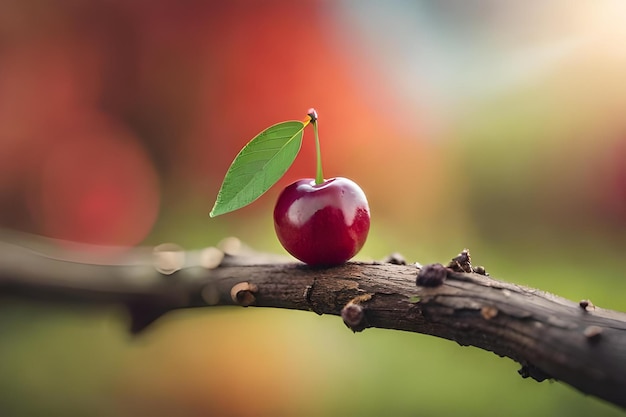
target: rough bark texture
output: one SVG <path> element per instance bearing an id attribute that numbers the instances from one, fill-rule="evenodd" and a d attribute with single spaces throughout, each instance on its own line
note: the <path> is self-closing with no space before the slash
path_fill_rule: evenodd
<path id="1" fill-rule="evenodd" d="M 565 382 L 580 390 L 626 408 L 626 314 L 595 307 L 587 301 L 574 302 L 537 290 L 497 280 L 485 275 L 484 269 L 471 267 L 469 253 L 463 252 L 447 265 L 406 265 L 396 257 L 389 258 L 392 263 L 349 263 L 339 267 L 314 269 L 295 263 L 285 263 L 282 257 L 252 253 L 229 255 L 214 248 L 202 251 L 184 252 L 171 248 L 157 250 L 136 248 L 106 259 L 67 259 L 68 253 L 57 253 L 52 257 L 50 247 L 38 240 L 32 241 L 25 247 L 21 238 L 20 244 L 0 242 L 0 293 L 62 301 L 118 303 L 128 306 L 132 319 L 132 331 L 136 333 L 170 310 L 182 308 L 233 305 L 294 309 L 341 316 L 345 324 L 354 331 L 374 327 L 423 333 L 452 340 L 462 345 L 472 345 L 512 359 L 521 364 L 520 375 L 541 381 L 548 378 Z"/>

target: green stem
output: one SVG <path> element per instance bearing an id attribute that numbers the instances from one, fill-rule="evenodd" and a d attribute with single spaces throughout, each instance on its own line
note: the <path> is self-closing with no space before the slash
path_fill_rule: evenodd
<path id="1" fill-rule="evenodd" d="M 321 150 L 318 132 L 318 127 L 317 120 L 312 121 L 314 131 L 316 147 L 317 163 L 316 180 L 315 178 L 316 185 L 321 185 L 324 181 L 323 173 L 322 169 Z"/>

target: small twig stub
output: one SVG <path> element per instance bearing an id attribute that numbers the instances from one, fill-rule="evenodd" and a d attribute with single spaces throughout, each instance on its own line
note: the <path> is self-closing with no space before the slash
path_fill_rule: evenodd
<path id="1" fill-rule="evenodd" d="M 365 313 L 366 308 L 362 304 L 371 299 L 371 294 L 364 294 L 354 298 L 343 307 L 341 311 L 341 316 L 345 324 L 354 332 L 360 332 L 369 326 Z"/>
<path id="2" fill-rule="evenodd" d="M 234 285 L 231 289 L 231 299 L 237 304 L 241 306 L 246 307 L 254 304 L 256 300 L 255 294 L 258 290 L 257 285 L 251 283 L 245 282 L 241 282 Z"/>
<path id="3" fill-rule="evenodd" d="M 447 276 L 448 269 L 439 263 L 427 265 L 422 267 L 418 273 L 416 280 L 416 285 L 426 287 L 436 287 L 442 285 Z"/>
<path id="4" fill-rule="evenodd" d="M 595 306 L 594 305 L 590 300 L 586 299 L 579 301 L 579 306 L 585 311 L 595 310 Z"/>

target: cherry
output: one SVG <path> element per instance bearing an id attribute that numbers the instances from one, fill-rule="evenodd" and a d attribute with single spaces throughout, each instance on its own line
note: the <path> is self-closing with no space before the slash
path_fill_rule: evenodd
<path id="1" fill-rule="evenodd" d="M 279 196 L 274 212 L 274 225 L 279 240 L 285 249 L 296 258 L 312 266 L 326 265 L 326 266 L 342 264 L 357 254 L 365 242 L 370 226 L 370 212 L 365 194 L 356 183 L 346 178 L 338 177 L 323 181 L 320 185 L 310 178 L 297 181 L 285 188 Z"/>
<path id="2" fill-rule="evenodd" d="M 368 234 L 370 225 L 370 212 L 365 194 L 357 184 L 349 179 L 340 177 L 324 180 L 322 172 L 321 155 L 317 121 L 318 117 L 315 109 L 309 109 L 308 116 L 313 127 L 315 134 L 317 161 L 317 174 L 315 179 L 309 178 L 299 180 L 286 187 L 279 196 L 274 211 L 274 223 L 277 236 L 282 245 L 291 255 L 312 266 L 328 266 L 342 264 L 357 254 L 364 244 Z"/>

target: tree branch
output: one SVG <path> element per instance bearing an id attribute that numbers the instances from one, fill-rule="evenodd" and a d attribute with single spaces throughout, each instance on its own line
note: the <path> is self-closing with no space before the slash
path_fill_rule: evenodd
<path id="1" fill-rule="evenodd" d="M 129 249 L 114 256 L 78 257 L 77 251 L 61 252 L 41 239 L 29 239 L 13 235 L 0 244 L 0 293 L 61 301 L 115 303 L 126 305 L 131 315 L 131 331 L 137 333 L 166 312 L 182 308 L 233 305 L 294 309 L 341 316 L 345 324 L 355 332 L 371 327 L 409 331 L 437 336 L 490 351 L 521 363 L 520 375 L 541 381 L 548 378 L 562 381 L 580 390 L 626 408 L 626 314 L 594 307 L 589 301 L 575 303 L 545 292 L 493 279 L 481 268 L 472 267 L 468 252 L 463 252 L 447 265 L 405 265 L 399 258 L 391 258 L 392 263 L 350 263 L 334 268 L 314 269 L 298 263 L 285 263 L 287 258 L 241 250 L 237 253 L 225 243 L 221 250 L 214 248 L 185 252 L 174 246 Z"/>

